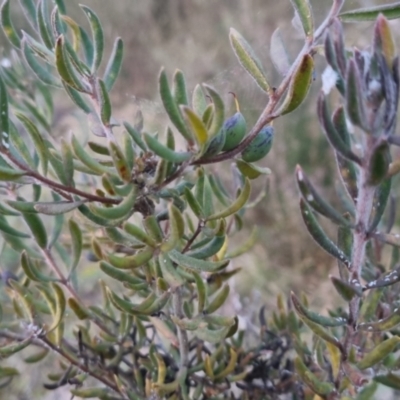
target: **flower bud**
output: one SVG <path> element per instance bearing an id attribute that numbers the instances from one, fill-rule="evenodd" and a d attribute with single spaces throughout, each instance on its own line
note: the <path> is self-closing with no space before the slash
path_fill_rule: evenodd
<path id="1" fill-rule="evenodd" d="M 269 125 L 263 127 L 257 135 L 249 145 L 245 148 L 241 154 L 244 161 L 249 162 L 254 162 L 259 160 L 266 156 L 272 147 L 272 143 L 274 134 L 274 128 Z"/>

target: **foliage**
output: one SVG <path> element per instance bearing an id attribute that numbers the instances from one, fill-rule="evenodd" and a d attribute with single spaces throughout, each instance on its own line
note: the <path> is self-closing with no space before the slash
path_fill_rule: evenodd
<path id="1" fill-rule="evenodd" d="M 335 0 L 325 21 L 316 29 L 308 0 L 291 1 L 303 32 L 305 45 L 292 65 L 283 56 L 286 47 L 277 33 L 272 36 L 274 64 L 283 77 L 278 87 L 271 85 L 259 59 L 245 38 L 233 28 L 229 35 L 237 59 L 269 99 L 255 125 L 248 129 L 235 94 L 236 113 L 228 116 L 222 95 L 206 83 L 195 86 L 190 99 L 182 71 L 174 73 L 172 88 L 164 68 L 159 75 L 159 93 L 170 122 L 163 135 L 146 132 L 140 113 L 132 122 L 115 120 L 109 95 L 121 69 L 124 50 L 123 41 L 117 37 L 111 56 L 104 61 L 104 33 L 97 15 L 85 5 L 81 7 L 89 22 L 90 34 L 69 17 L 63 1 L 20 1 L 37 36 L 15 30 L 10 17 L 10 0 L 4 0 L 1 9 L 2 28 L 15 50 L 0 70 L 0 227 L 4 251 L 18 256 L 18 271 L 6 267 L 1 273 L 9 300 L 0 308 L 0 357 L 5 358 L 33 347 L 39 351 L 24 358 L 27 363 L 38 363 L 48 356 L 60 360 L 59 370 L 43 378 L 46 390 L 68 385 L 73 397 L 109 399 L 179 398 L 279 398 L 285 394 L 294 399 L 372 398 L 378 382 L 398 389 L 400 379 L 393 373 L 399 362 L 393 355 L 399 341 L 396 328 L 400 322 L 397 291 L 399 236 L 391 234 L 395 209 L 391 195 L 392 177 L 399 172 L 398 161 L 391 161 L 390 146 L 400 144 L 395 132 L 399 91 L 399 64 L 387 19 L 399 16 L 400 4 L 340 13 L 344 1 Z M 305 99 L 313 80 L 315 54 L 320 51 L 323 38 L 325 56 L 343 102 L 330 117 L 325 93 L 318 100 L 318 119 L 336 156 L 340 176 L 348 195 L 344 212 L 336 210 L 316 190 L 299 165 L 295 172 L 301 197 L 300 208 L 307 230 L 320 246 L 338 260 L 339 277 L 330 277 L 334 286 L 348 304 L 348 310 L 333 309 L 329 318 L 309 310 L 306 298 L 292 294 L 288 303 L 279 295 L 276 311 L 267 322 L 262 308 L 259 314 L 260 335 L 250 347 L 246 343 L 246 332 L 239 329 L 239 319 L 219 311 L 229 298 L 229 279 L 241 270 L 233 267 L 233 258 L 252 249 L 254 235 L 238 249 L 228 251 L 231 238 L 243 227 L 251 193 L 251 182 L 271 172 L 253 163 L 267 156 L 275 134 L 272 120 L 296 110 Z M 59 138 L 52 130 L 55 90 L 61 90 L 89 122 L 90 131 Z M 355 21 L 376 18 L 373 43 L 370 52 L 345 49 L 341 21 Z M 103 275 L 98 285 L 103 303 L 94 304 L 80 294 L 86 264 L 94 261 Z M 233 159 L 233 189 L 232 193 L 205 165 L 221 163 Z M 338 227 L 337 243 L 327 236 L 315 214 L 324 216 Z M 6 386 L 19 372 L 14 367 L 1 367 L 1 386 Z M 392 261 L 386 269 L 382 256 L 385 244 L 394 246 Z M 305 342 L 303 327 L 313 331 L 313 343 Z M 381 226 L 387 203 L 390 207 L 385 228 Z"/>

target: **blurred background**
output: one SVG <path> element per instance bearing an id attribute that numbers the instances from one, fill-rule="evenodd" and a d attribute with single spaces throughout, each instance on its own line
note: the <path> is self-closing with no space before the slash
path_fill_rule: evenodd
<path id="1" fill-rule="evenodd" d="M 292 24 L 293 10 L 289 0 L 85 0 L 84 4 L 92 8 L 102 20 L 106 38 L 106 55 L 110 54 L 114 39 L 119 36 L 124 39 L 125 55 L 121 76 L 112 90 L 115 117 L 131 121 L 139 108 L 144 113 L 145 129 L 150 131 L 166 121 L 157 91 L 157 77 L 161 66 L 165 66 L 170 78 L 176 68 L 181 69 L 186 76 L 189 92 L 198 83 L 205 82 L 216 87 L 225 98 L 228 111 L 233 112 L 232 100 L 228 93 L 235 92 L 249 127 L 255 121 L 266 104 L 266 97 L 238 63 L 229 43 L 229 30 L 232 26 L 249 41 L 263 63 L 271 84 L 277 86 L 281 78 L 272 65 L 270 58 L 270 37 L 279 26 L 292 60 L 302 46 L 302 37 Z M 295 112 L 274 122 L 276 135 L 273 148 L 262 164 L 273 171 L 267 182 L 262 177 L 253 186 L 254 197 L 267 186 L 267 194 L 259 204 L 245 214 L 245 229 L 230 242 L 231 249 L 246 238 L 256 224 L 259 232 L 257 243 L 250 253 L 235 260 L 233 265 L 244 268 L 235 280 L 231 306 L 237 313 L 256 313 L 261 305 L 267 305 L 267 310 L 274 308 L 276 295 L 281 291 L 286 295 L 292 290 L 303 291 L 308 295 L 315 310 L 322 310 L 339 301 L 327 279 L 329 274 L 336 274 L 336 262 L 319 248 L 304 229 L 298 207 L 298 194 L 294 179 L 294 169 L 297 163 L 302 166 L 320 192 L 334 204 L 341 206 L 335 189 L 338 182 L 335 161 L 316 119 L 316 99 L 321 87 L 321 75 L 325 67 L 324 59 L 317 55 L 315 77 L 308 100 Z M 71 112 L 74 108 L 66 97 L 56 94 L 56 136 L 75 128 L 78 135 L 79 123 Z M 347 45 L 368 46 L 372 37 L 371 23 L 345 25 Z M 327 14 L 331 1 L 327 0 L 311 0 L 317 25 Z M 66 2 L 70 16 L 85 27 L 87 22 L 76 0 L 70 0 Z M 13 20 L 16 27 L 29 30 L 17 0 L 12 1 Z M 0 398 L 26 400 L 36 398 L 23 389 L 14 388 L 15 392 L 0 393 Z M 347 0 L 345 9 L 384 3 L 378 0 Z M 229 161 L 223 169 L 224 179 L 229 187 L 231 177 Z M 0 35 L 0 47 L 4 57 L 9 49 L 4 37 Z M 55 392 L 47 393 L 43 399 L 61 398 L 61 393 Z M 394 20 L 394 33 L 399 44 L 400 25 Z M 321 220 L 328 232 L 335 236 L 333 227 Z M 37 378 L 40 387 L 40 373 L 26 378 L 32 382 Z M 94 288 L 87 286 L 88 297 Z"/>

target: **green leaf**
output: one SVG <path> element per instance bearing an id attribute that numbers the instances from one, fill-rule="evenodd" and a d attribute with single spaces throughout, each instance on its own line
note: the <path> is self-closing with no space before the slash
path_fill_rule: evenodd
<path id="1" fill-rule="evenodd" d="M 325 97 L 322 93 L 318 100 L 318 116 L 320 124 L 324 131 L 326 135 L 328 140 L 334 149 L 340 154 L 347 159 L 353 161 L 358 164 L 361 164 L 360 158 L 355 154 L 352 151 L 349 144 L 344 140 L 336 129 L 330 118 L 326 101 Z"/>
<path id="2" fill-rule="evenodd" d="M 0 148 L 4 147 L 8 150 L 9 142 L 9 126 L 8 103 L 8 99 L 6 87 L 2 78 L 0 74 L 0 140 L 1 140 L 0 144 Z"/>
<path id="3" fill-rule="evenodd" d="M 219 252 L 225 243 L 226 238 L 225 235 L 219 235 L 221 236 L 216 236 L 209 241 L 204 246 L 198 247 L 196 249 L 186 252 L 185 254 L 191 257 L 199 259 L 206 259 L 215 255 Z"/>
<path id="4" fill-rule="evenodd" d="M 20 39 L 12 23 L 10 13 L 10 0 L 4 0 L 1 6 L 0 12 L 1 14 L 1 22 L 2 28 L 5 34 L 9 41 L 15 48 L 20 49 Z"/>
<path id="5" fill-rule="evenodd" d="M 367 120 L 367 114 L 365 102 L 365 98 L 363 90 L 363 85 L 362 81 L 361 72 L 358 68 L 356 61 L 353 59 L 349 59 L 347 66 L 346 87 L 346 102 L 345 100 L 347 115 L 349 119 L 353 124 L 358 126 L 369 132 Z"/>
<path id="6" fill-rule="evenodd" d="M 176 163 L 182 163 L 189 160 L 192 156 L 192 153 L 188 152 L 177 152 L 170 149 L 166 146 L 160 143 L 158 140 L 147 133 L 144 133 L 144 138 L 146 143 L 150 150 L 152 150 L 155 154 L 164 159 Z"/>
<path id="7" fill-rule="evenodd" d="M 375 23 L 374 32 L 374 45 L 373 45 L 375 53 L 382 53 L 385 58 L 386 62 L 388 66 L 392 65 L 394 58 L 396 54 L 396 46 L 390 26 L 388 20 L 380 13 Z M 399 10 L 400 8 L 400 2 L 399 4 Z"/>
<path id="8" fill-rule="evenodd" d="M 381 220 L 383 215 L 386 208 L 387 203 L 390 196 L 391 188 L 391 177 L 382 182 L 376 190 L 374 196 L 374 213 L 372 222 L 368 228 L 368 232 L 373 232 L 376 228 Z"/>
<path id="9" fill-rule="evenodd" d="M 49 155 L 48 148 L 45 143 L 42 136 L 37 128 L 30 119 L 28 119 L 25 115 L 20 113 L 16 113 L 16 117 L 21 121 L 32 140 L 38 153 L 41 162 L 43 174 L 47 176 Z"/>
<path id="10" fill-rule="evenodd" d="M 305 36 L 312 39 L 314 30 L 314 24 L 312 10 L 310 2 L 307 0 L 291 0 L 292 6 L 294 7 L 295 11 L 299 17 L 304 31 Z"/>
<path id="11" fill-rule="evenodd" d="M 102 123 L 106 126 L 109 126 L 111 117 L 112 110 L 111 109 L 111 104 L 105 84 L 101 79 L 98 79 L 99 89 L 99 95 L 100 115 Z"/>
<path id="12" fill-rule="evenodd" d="M 237 161 L 236 159 L 236 164 L 240 172 L 246 177 L 252 180 L 253 179 L 257 179 L 259 176 L 264 175 L 270 175 L 272 170 L 268 169 L 270 168 L 260 167 L 254 164 L 248 163 L 246 161 L 238 159 Z"/>
<path id="13" fill-rule="evenodd" d="M 74 89 L 80 92 L 85 93 L 89 93 L 90 91 L 86 84 L 84 84 L 81 78 L 75 68 L 72 64 L 68 52 L 66 51 L 65 40 L 64 35 L 60 35 L 56 41 L 55 49 L 56 63 L 56 67 L 59 74 L 63 81 Z"/>
<path id="14" fill-rule="evenodd" d="M 70 389 L 70 391 L 73 396 L 77 396 L 83 398 L 92 398 L 107 399 L 110 392 L 108 388 L 89 387 L 89 388 Z"/>
<path id="15" fill-rule="evenodd" d="M 162 68 L 159 77 L 159 90 L 161 99 L 163 103 L 165 109 L 171 121 L 182 135 L 186 139 L 189 144 L 193 144 L 193 139 L 184 121 L 180 112 L 177 104 L 174 99 L 170 90 L 166 73 L 164 68 Z"/>
<path id="16" fill-rule="evenodd" d="M 175 248 L 183 236 L 184 232 L 185 225 L 183 217 L 180 211 L 173 203 L 169 203 L 168 206 L 169 228 L 169 234 L 167 240 L 163 242 L 160 248 L 162 252 L 166 253 Z"/>
<path id="17" fill-rule="evenodd" d="M 225 284 L 215 295 L 208 305 L 204 311 L 205 314 L 211 314 L 218 310 L 225 302 L 229 295 L 230 289 L 229 285 Z"/>
<path id="18" fill-rule="evenodd" d="M 163 278 L 165 279 L 168 284 L 172 289 L 176 289 L 176 288 L 185 284 L 185 279 L 181 276 L 177 270 L 177 267 L 174 266 L 168 254 L 160 254 L 158 259 Z"/>
<path id="19" fill-rule="evenodd" d="M 308 204 L 302 199 L 300 201 L 300 207 L 303 220 L 310 234 L 317 243 L 327 252 L 350 268 L 351 263 L 343 251 L 338 248 L 328 237 L 321 227 L 310 208 Z"/>
<path id="20" fill-rule="evenodd" d="M 40 282 L 48 282 L 53 281 L 56 279 L 50 277 L 47 275 L 40 272 L 36 267 L 35 263 L 32 262 L 26 252 L 27 251 L 23 251 L 21 254 L 21 266 L 26 276 L 33 281 Z"/>
<path id="21" fill-rule="evenodd" d="M 80 5 L 86 16 L 90 24 L 93 39 L 94 47 L 94 51 L 93 62 L 91 68 L 91 72 L 94 73 L 96 72 L 100 65 L 102 60 L 104 48 L 104 35 L 102 27 L 99 19 L 95 13 L 88 7 L 83 5 Z"/>
<path id="22" fill-rule="evenodd" d="M 107 207 L 97 206 L 93 204 L 89 204 L 89 209 L 94 213 L 105 219 L 119 219 L 124 218 L 132 214 L 134 210 L 134 206 L 138 193 L 136 185 L 131 185 L 131 189 L 129 194 L 117 205 L 111 207 Z"/>
<path id="23" fill-rule="evenodd" d="M 112 88 L 120 72 L 122 64 L 124 51 L 124 47 L 122 39 L 118 37 L 115 41 L 112 52 L 104 73 L 103 79 L 105 86 L 106 90 L 109 92 Z"/>
<path id="24" fill-rule="evenodd" d="M 30 235 L 23 232 L 18 231 L 8 224 L 7 220 L 1 214 L 0 217 L 0 231 L 1 231 L 13 236 L 23 238 L 28 238 L 32 237 Z"/>
<path id="25" fill-rule="evenodd" d="M 113 267 L 112 265 L 105 261 L 101 261 L 100 264 L 100 269 L 106 274 L 114 279 L 118 280 L 120 282 L 124 283 L 128 283 L 132 285 L 139 285 L 145 283 L 146 287 L 147 285 L 144 281 L 133 276 L 125 272 L 120 269 Z"/>
<path id="26" fill-rule="evenodd" d="M 316 324 L 320 325 L 324 327 L 334 327 L 343 326 L 347 324 L 346 318 L 337 317 L 333 318 L 334 317 L 326 317 L 319 314 L 311 311 L 302 305 L 300 301 L 292 291 L 291 296 L 292 303 L 296 311 L 301 318 L 307 319 Z"/>
<path id="27" fill-rule="evenodd" d="M 349 283 L 338 278 L 333 276 L 329 276 L 334 286 L 337 291 L 347 302 L 351 301 L 354 296 L 356 296 L 361 297 L 362 295 L 361 285 L 357 282 L 353 282 Z"/>
<path id="28" fill-rule="evenodd" d="M 72 260 L 70 268 L 71 273 L 77 266 L 79 262 L 81 255 L 83 246 L 83 242 L 82 233 L 80 228 L 78 224 L 72 219 L 68 220 L 69 233 L 70 231 L 71 244 L 72 256 Z"/>
<path id="29" fill-rule="evenodd" d="M 139 251 L 133 255 L 122 257 L 117 256 L 113 254 L 108 254 L 108 260 L 110 264 L 116 268 L 121 269 L 134 269 L 139 267 L 145 264 L 152 259 L 155 249 L 147 247 Z"/>
<path id="30" fill-rule="evenodd" d="M 62 84 L 64 89 L 68 95 L 75 105 L 79 107 L 85 114 L 90 115 L 92 111 L 91 107 L 90 107 L 82 97 L 79 92 L 69 85 L 63 81 Z"/>
<path id="31" fill-rule="evenodd" d="M 212 100 L 214 107 L 214 111 L 212 120 L 211 125 L 209 128 L 209 138 L 211 139 L 216 137 L 221 131 L 224 122 L 225 116 L 225 110 L 224 103 L 221 97 L 217 91 L 212 87 L 204 83 L 203 86 L 207 91 Z"/>
<path id="32" fill-rule="evenodd" d="M 197 272 L 215 272 L 225 267 L 229 264 L 229 260 L 226 260 L 215 262 L 200 260 L 183 254 L 176 250 L 172 250 L 168 253 L 172 261 L 179 265 L 192 271 L 193 270 Z"/>
<path id="33" fill-rule="evenodd" d="M 279 108 L 276 112 L 277 115 L 284 115 L 289 113 L 295 110 L 303 102 L 307 95 L 312 82 L 313 71 L 314 69 L 314 64 L 313 57 L 308 54 L 305 54 L 296 69 L 293 75 L 289 85 L 288 91 L 285 98 L 283 102 Z"/>
<path id="34" fill-rule="evenodd" d="M 389 387 L 398 390 L 400 390 L 400 377 L 397 375 L 391 372 L 388 373 L 384 375 L 377 375 L 374 377 L 374 381 L 378 383 Z"/>
<path id="35" fill-rule="evenodd" d="M 361 360 L 357 363 L 357 367 L 362 370 L 372 367 L 382 361 L 385 357 L 394 352 L 395 349 L 399 343 L 400 339 L 398 336 L 394 336 L 380 343 L 369 352 L 365 354 Z"/>
<path id="36" fill-rule="evenodd" d="M 18 169 L 12 169 L 5 167 L 0 166 L 0 181 L 13 181 L 17 180 L 23 176 L 26 175 L 26 172 Z"/>
<path id="37" fill-rule="evenodd" d="M 200 149 L 204 149 L 204 147 L 207 142 L 208 138 L 208 134 L 207 129 L 200 117 L 192 110 L 186 106 L 180 106 L 181 110 L 186 117 L 189 124 L 192 132 Z"/>
<path id="38" fill-rule="evenodd" d="M 52 34 L 51 28 L 51 24 L 50 20 L 48 16 L 48 0 L 39 0 L 37 7 L 37 23 L 41 39 L 48 49 L 52 50 L 54 46 L 54 40 Z"/>
<path id="39" fill-rule="evenodd" d="M 250 196 L 251 192 L 251 187 L 249 179 L 245 177 L 245 182 L 243 187 L 239 195 L 233 203 L 229 206 L 223 210 L 215 213 L 207 217 L 208 221 L 227 217 L 241 210 L 248 200 Z"/>
<path id="40" fill-rule="evenodd" d="M 373 332 L 387 332 L 393 329 L 400 324 L 400 308 L 395 308 L 392 314 L 385 318 L 377 321 L 371 322 L 365 322 L 358 324 L 358 329 L 362 331 Z"/>
<path id="41" fill-rule="evenodd" d="M 173 77 L 174 86 L 173 87 L 173 94 L 175 101 L 178 105 L 183 105 L 188 106 L 188 101 L 186 85 L 185 79 L 182 71 L 180 70 L 176 70 Z"/>
<path id="42" fill-rule="evenodd" d="M 106 173 L 110 174 L 114 176 L 116 175 L 112 173 L 111 169 L 104 166 L 97 161 L 88 154 L 74 135 L 72 135 L 71 142 L 73 151 L 79 160 L 86 166 L 94 172 L 100 175 Z"/>
<path id="43" fill-rule="evenodd" d="M 130 167 L 129 163 L 124 154 L 116 142 L 109 140 L 109 152 L 112 158 L 115 167 L 121 179 L 129 185 L 132 180 L 132 167 Z"/>
<path id="44" fill-rule="evenodd" d="M 335 390 L 334 386 L 328 382 L 321 382 L 321 379 L 311 372 L 298 356 L 294 361 L 294 366 L 295 364 L 296 371 L 300 376 L 302 381 L 308 385 L 312 390 L 315 393 L 321 396 L 326 397 Z"/>
<path id="45" fill-rule="evenodd" d="M 379 14 L 383 14 L 387 19 L 395 19 L 400 17 L 400 2 L 396 2 L 391 4 L 381 5 L 373 7 L 357 9 L 349 11 L 339 14 L 339 18 L 344 22 L 374 21 L 378 16 Z"/>
<path id="46" fill-rule="evenodd" d="M 41 202 L 34 205 L 35 210 L 39 213 L 49 215 L 57 215 L 66 213 L 75 209 L 85 203 L 85 201 L 59 201 L 57 202 Z"/>
<path id="47" fill-rule="evenodd" d="M 12 356 L 14 354 L 19 352 L 30 345 L 33 339 L 33 337 L 28 337 L 20 342 L 0 347 L 0 357 L 5 358 Z"/>
<path id="48" fill-rule="evenodd" d="M 37 244 L 43 249 L 46 248 L 47 244 L 47 236 L 46 229 L 40 217 L 36 214 L 26 212 L 22 214 L 22 215 L 25 221 L 29 227 L 35 239 Z"/>
<path id="49" fill-rule="evenodd" d="M 207 101 L 203 90 L 201 86 L 202 85 L 197 84 L 194 89 L 192 96 L 192 107 L 194 111 L 197 115 L 199 115 L 203 116 L 204 113 L 207 107 Z"/>
<path id="50" fill-rule="evenodd" d="M 316 211 L 340 225 L 349 226 L 351 225 L 349 221 L 345 218 L 328 203 L 322 198 L 312 185 L 308 178 L 301 167 L 297 164 L 295 173 L 297 182 L 299 189 L 304 201 Z"/>
<path id="51" fill-rule="evenodd" d="M 252 77 L 256 82 L 262 90 L 269 94 L 271 92 L 271 88 L 268 82 L 264 71 L 260 61 L 255 54 L 249 43 L 245 40 L 241 34 L 234 29 L 232 27 L 229 34 L 231 45 L 240 63 L 244 68 Z"/>

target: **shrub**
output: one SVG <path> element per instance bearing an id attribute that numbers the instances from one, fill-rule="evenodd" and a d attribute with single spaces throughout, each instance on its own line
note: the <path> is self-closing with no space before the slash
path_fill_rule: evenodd
<path id="1" fill-rule="evenodd" d="M 263 398 L 322 399 L 373 398 L 378 383 L 400 389 L 400 378 L 393 373 L 400 364 L 394 353 L 399 343 L 397 327 L 400 323 L 397 289 L 399 279 L 399 236 L 391 233 L 395 220 L 395 208 L 391 193 L 392 178 L 399 172 L 398 161 L 391 161 L 390 146 L 400 144 L 395 132 L 399 91 L 399 64 L 387 18 L 396 18 L 400 12 L 397 4 L 339 14 L 344 1 L 335 0 L 325 21 L 315 30 L 310 3 L 305 0 L 291 1 L 304 33 L 305 44 L 292 66 L 287 62 L 279 35 L 274 35 L 275 65 L 284 76 L 278 87 L 272 87 L 248 42 L 233 28 L 230 33 L 231 45 L 240 63 L 268 96 L 268 103 L 254 126 L 248 129 L 235 95 L 236 113 L 228 115 L 221 95 L 210 85 L 196 85 L 189 100 L 183 72 L 174 72 L 172 89 L 163 68 L 159 76 L 159 93 L 170 122 L 163 135 L 146 133 L 140 113 L 132 123 L 114 119 L 109 94 L 120 71 L 124 49 L 119 37 L 102 75 L 104 36 L 99 19 L 91 9 L 81 6 L 90 24 L 91 36 L 67 15 L 64 3 L 58 0 L 50 13 L 47 2 L 20 1 L 37 37 L 15 31 L 10 18 L 10 0 L 5 0 L 1 8 L 2 28 L 15 50 L 0 74 L 0 179 L 1 183 L 0 224 L 6 258 L 2 275 L 8 299 L 2 305 L 0 357 L 6 358 L 25 349 L 37 349 L 23 358 L 28 363 L 37 363 L 49 356 L 58 367 L 43 380 L 47 390 L 68 386 L 73 397 L 109 399 L 179 398 Z M 323 249 L 337 259 L 339 275 L 329 279 L 348 305 L 347 311 L 335 306 L 327 317 L 309 310 L 305 296 L 278 297 L 277 309 L 267 322 L 263 308 L 259 313 L 260 335 L 248 344 L 246 332 L 239 329 L 238 317 L 217 313 L 229 297 L 229 279 L 241 271 L 230 260 L 252 248 L 253 236 L 238 249 L 229 249 L 229 238 L 242 229 L 253 181 L 270 172 L 254 163 L 268 155 L 274 136 L 273 120 L 294 111 L 305 98 L 313 80 L 314 59 L 322 38 L 329 77 L 340 93 L 343 102 L 330 117 L 326 96 L 329 88 L 318 99 L 318 118 L 337 160 L 338 170 L 348 197 L 339 212 L 318 193 L 300 166 L 295 167 L 300 196 L 300 210 L 308 232 Z M 52 130 L 54 88 L 61 89 L 89 121 L 90 132 L 59 138 Z M 341 21 L 355 21 L 376 18 L 372 47 L 367 51 L 345 49 Z M 103 302 L 99 305 L 81 295 L 85 264 L 96 263 L 103 274 L 98 286 Z M 208 172 L 207 165 L 220 163 L 233 159 L 234 192 L 227 190 L 218 175 Z M 318 213 L 337 226 L 338 240 L 329 239 L 318 221 Z M 1 386 L 6 386 L 19 371 L 11 365 L 0 368 Z M 393 247 L 392 260 L 386 263 L 386 244 Z M 19 267 L 12 271 L 13 259 Z M 314 340 L 306 340 L 311 330 Z"/>

